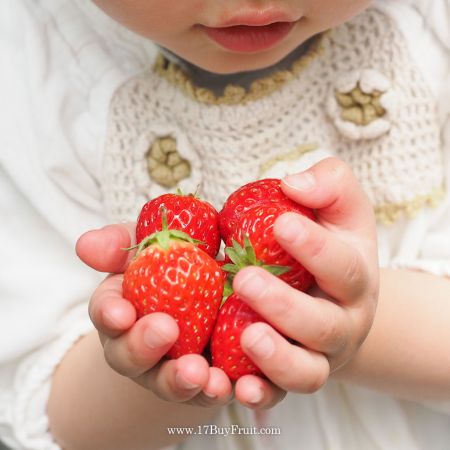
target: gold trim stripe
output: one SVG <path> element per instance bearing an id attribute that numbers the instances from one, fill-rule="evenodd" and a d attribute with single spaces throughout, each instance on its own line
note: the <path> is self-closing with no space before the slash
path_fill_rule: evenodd
<path id="1" fill-rule="evenodd" d="M 375 215 L 378 221 L 386 225 L 392 224 L 403 216 L 410 218 L 415 217 L 423 208 L 428 206 L 432 207 L 436 207 L 445 196 L 445 191 L 444 187 L 438 187 L 428 194 L 426 195 L 420 195 L 409 201 L 397 204 L 386 204 L 376 207 L 375 208 Z"/>
<path id="2" fill-rule="evenodd" d="M 323 52 L 323 37 L 328 33 L 321 33 L 311 44 L 306 53 L 293 63 L 290 70 L 280 70 L 266 77 L 253 81 L 248 90 L 241 86 L 231 84 L 225 87 L 223 95 L 216 95 L 212 90 L 202 87 L 196 86 L 186 73 L 176 64 L 168 60 L 160 52 L 157 56 L 153 69 L 158 74 L 174 85 L 180 88 L 189 97 L 201 103 L 213 105 L 235 105 L 257 100 L 269 95 L 281 88 L 287 82 L 293 79 L 302 71 L 318 56 Z"/>

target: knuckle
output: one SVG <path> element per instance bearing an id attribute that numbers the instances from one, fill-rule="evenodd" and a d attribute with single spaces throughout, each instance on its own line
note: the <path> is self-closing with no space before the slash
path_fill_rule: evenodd
<path id="1" fill-rule="evenodd" d="M 111 288 L 106 288 L 101 290 L 100 290 L 94 294 L 89 303 L 88 309 L 88 313 L 91 320 L 97 328 L 104 328 L 103 319 L 103 315 L 108 309 L 109 300 L 113 298 L 116 294 L 115 290 Z"/>
<path id="2" fill-rule="evenodd" d="M 95 303 L 93 299 L 91 299 L 91 300 L 89 303 L 88 310 L 88 314 L 90 319 L 97 328 L 97 315 L 96 310 Z"/>
<path id="3" fill-rule="evenodd" d="M 102 284 L 103 288 L 111 292 L 117 293 L 122 291 L 123 275 L 124 274 L 109 274 L 105 279 Z"/>
<path id="4" fill-rule="evenodd" d="M 305 383 L 301 392 L 305 394 L 311 394 L 316 392 L 320 390 L 325 384 L 328 378 L 328 374 L 324 371 L 316 370 L 310 375 L 309 380 L 307 377 Z"/>
<path id="5" fill-rule="evenodd" d="M 278 389 L 276 393 L 271 397 L 269 402 L 265 405 L 264 404 L 264 409 L 268 409 L 273 407 L 280 403 L 284 400 L 287 395 L 287 391 L 286 390 Z"/>
<path id="6" fill-rule="evenodd" d="M 357 183 L 356 178 L 353 171 L 350 166 L 341 160 L 333 157 L 329 164 L 327 176 L 330 181 L 330 186 L 335 186 L 339 197 L 340 196 L 349 189 L 353 189 L 360 185 Z"/>
<path id="7" fill-rule="evenodd" d="M 310 257 L 314 259 L 319 258 L 324 252 L 326 248 L 327 244 L 327 240 L 325 236 L 323 234 L 319 233 L 315 233 L 312 240 L 311 238 L 308 243 L 308 250 Z M 303 248 L 306 250 L 306 247 Z"/>
<path id="8" fill-rule="evenodd" d="M 150 365 L 141 354 L 138 343 L 133 339 L 125 339 L 124 346 L 125 347 L 124 352 L 124 359 L 126 360 L 129 367 L 136 368 L 133 370 L 139 374 L 143 371 L 145 366 Z M 142 368 L 142 370 L 139 369 Z"/>
<path id="9" fill-rule="evenodd" d="M 103 286 L 101 283 L 93 293 L 90 299 L 88 307 L 88 313 L 91 320 L 95 325 L 98 320 L 99 318 L 99 307 L 102 303 L 102 299 L 104 298 L 104 291 Z"/>
<path id="10" fill-rule="evenodd" d="M 295 305 L 293 299 L 288 295 L 284 295 L 279 298 L 272 298 L 273 311 L 271 313 L 271 320 L 276 322 L 281 321 L 291 320 L 293 312 L 295 309 Z"/>
<path id="11" fill-rule="evenodd" d="M 332 169 L 335 175 L 337 180 L 342 181 L 344 181 L 351 177 L 353 178 L 353 172 L 349 165 L 339 159 L 335 159 L 334 165 Z"/>
<path id="12" fill-rule="evenodd" d="M 111 341 L 107 341 L 104 346 L 104 358 L 109 367 L 114 371 L 120 374 L 121 375 L 126 376 L 128 375 L 127 371 L 123 365 L 119 363 L 119 361 L 113 348 L 112 349 Z"/>
<path id="13" fill-rule="evenodd" d="M 363 290 L 366 285 L 367 281 L 367 274 L 363 264 L 359 255 L 354 252 L 352 252 L 348 261 L 346 265 L 345 270 L 343 276 L 343 283 L 354 289 L 355 293 L 359 293 Z"/>
<path id="14" fill-rule="evenodd" d="M 345 180 L 349 176 L 353 177 L 353 173 L 349 165 L 340 159 L 335 157 L 331 157 L 327 159 L 327 168 L 333 177 L 337 181 L 341 181 Z"/>
<path id="15" fill-rule="evenodd" d="M 104 352 L 105 360 L 112 369 L 121 375 L 131 378 L 135 378 L 141 374 L 144 370 L 142 361 L 138 354 L 136 346 L 132 343 L 132 339 L 128 339 L 123 337 L 121 338 L 108 340 L 104 347 Z"/>
<path id="16" fill-rule="evenodd" d="M 356 337 L 353 351 L 356 351 L 363 343 L 368 335 L 373 323 L 375 315 L 375 308 L 371 306 L 364 308 L 358 312 L 356 317 L 353 321 L 353 333 Z"/>
<path id="17" fill-rule="evenodd" d="M 334 351 L 338 348 L 342 348 L 344 345 L 343 339 L 343 335 L 340 324 L 335 314 L 321 314 L 320 317 L 319 322 L 317 326 L 317 339 L 319 343 L 319 347 L 329 349 Z"/>
<path id="18" fill-rule="evenodd" d="M 291 378 L 285 381 L 282 387 L 288 391 L 304 394 L 311 394 L 316 392 L 323 387 L 326 382 L 328 378 L 328 373 L 318 368 L 311 365 L 310 369 L 308 374 L 307 371 L 303 370 L 301 376 L 295 378 Z M 296 373 L 291 370 L 287 373 Z"/>
<path id="19" fill-rule="evenodd" d="M 371 306 L 371 311 L 373 317 L 375 315 L 375 311 L 378 303 L 379 293 L 379 284 L 378 279 L 376 282 L 372 283 L 368 291 L 368 302 Z"/>
<path id="20" fill-rule="evenodd" d="M 271 378 L 275 384 L 283 388 L 284 390 L 289 391 L 298 392 L 298 381 L 297 375 L 299 371 L 297 367 L 297 363 L 295 359 L 295 352 L 289 351 L 282 358 L 284 364 L 274 364 L 272 368 Z"/>

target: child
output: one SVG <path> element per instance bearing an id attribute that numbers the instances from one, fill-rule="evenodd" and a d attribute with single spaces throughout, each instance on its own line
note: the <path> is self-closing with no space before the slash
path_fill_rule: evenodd
<path id="1" fill-rule="evenodd" d="M 445 188 L 450 176 L 449 147 L 449 12 L 446 0 L 416 1 L 315 0 L 267 2 L 108 0 L 48 0 L 40 2 L 5 0 L 0 8 L 3 104 L 0 179 L 3 211 L 2 232 L 3 265 L 1 270 L 0 439 L 12 449 L 149 449 L 175 445 L 185 449 L 289 448 L 322 449 L 444 449 L 450 440 L 450 281 L 450 203 Z M 302 346 L 290 344 L 269 326 L 256 324 L 246 330 L 240 343 L 269 378 L 244 377 L 233 388 L 226 375 L 195 354 L 160 364 L 160 359 L 176 338 L 179 329 L 170 317 L 157 313 L 135 322 L 134 309 L 121 298 L 121 275 L 128 261 L 120 249 L 133 243 L 133 224 L 103 226 L 112 222 L 131 222 L 146 199 L 180 187 L 187 192 L 201 184 L 203 197 L 219 206 L 233 189 L 252 179 L 285 175 L 282 189 L 294 200 L 318 209 L 320 226 L 287 214 L 275 226 L 276 239 L 316 275 L 318 289 L 307 294 L 295 293 L 278 280 L 252 267 L 240 272 L 233 285 L 245 301 Z M 98 271 L 114 273 L 105 280 L 74 260 L 73 246 L 80 234 L 95 227 L 76 243 L 79 257 Z"/>

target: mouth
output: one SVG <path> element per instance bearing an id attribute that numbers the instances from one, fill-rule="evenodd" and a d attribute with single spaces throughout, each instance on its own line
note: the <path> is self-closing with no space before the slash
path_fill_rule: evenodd
<path id="1" fill-rule="evenodd" d="M 218 27 L 210 27 L 202 25 L 198 26 L 209 38 L 219 45 L 228 50 L 245 53 L 256 52 L 269 49 L 277 44 L 287 36 L 295 25 L 297 21 L 277 21 L 269 23 L 264 23 L 265 19 L 263 17 L 247 18 L 244 23 L 237 24 Z M 253 23 L 248 23 L 252 21 L 253 19 Z"/>

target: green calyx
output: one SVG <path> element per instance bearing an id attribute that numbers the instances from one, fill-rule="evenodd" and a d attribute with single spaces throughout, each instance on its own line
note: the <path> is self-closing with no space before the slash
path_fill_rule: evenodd
<path id="1" fill-rule="evenodd" d="M 232 283 L 234 277 L 239 271 L 245 267 L 252 266 L 260 267 L 266 270 L 276 276 L 280 276 L 292 269 L 288 266 L 273 265 L 269 265 L 257 259 L 255 251 L 247 234 L 244 239 L 244 245 L 242 246 L 235 240 L 232 241 L 232 247 L 227 247 L 225 250 L 226 255 L 231 259 L 232 264 L 226 264 L 222 266 L 222 270 L 228 272 L 227 282 L 225 283 L 222 306 L 230 294 L 233 294 Z"/>
<path id="2" fill-rule="evenodd" d="M 166 250 L 168 250 L 172 240 L 177 240 L 191 243 L 197 245 L 203 244 L 203 242 L 193 238 L 183 231 L 174 229 L 169 229 L 167 222 L 167 209 L 163 206 L 161 207 L 162 221 L 162 230 L 153 233 L 143 239 L 140 243 L 128 248 L 123 249 L 128 251 L 130 250 L 137 249 L 135 258 L 146 248 L 156 243 Z"/>
<path id="3" fill-rule="evenodd" d="M 244 246 L 242 246 L 235 240 L 232 241 L 232 247 L 226 247 L 225 252 L 234 264 L 226 264 L 221 268 L 233 275 L 234 275 L 246 266 L 256 266 L 261 267 L 276 276 L 280 276 L 292 269 L 288 266 L 268 265 L 257 259 L 255 251 L 247 234 L 244 238 Z"/>
<path id="4" fill-rule="evenodd" d="M 232 282 L 230 280 L 230 276 L 232 275 L 228 275 L 227 278 L 226 283 L 225 281 L 222 297 L 222 301 L 220 307 L 222 307 L 230 295 L 232 295 L 234 291 L 232 286 Z"/>

